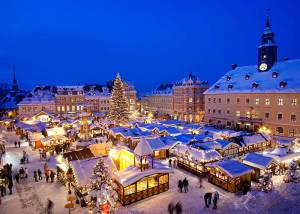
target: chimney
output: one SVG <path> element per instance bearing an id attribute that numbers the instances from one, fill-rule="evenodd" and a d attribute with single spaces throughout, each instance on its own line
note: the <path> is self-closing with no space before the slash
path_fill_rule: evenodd
<path id="1" fill-rule="evenodd" d="M 284 61 L 288 61 L 290 59 L 288 57 L 284 57 Z"/>
<path id="2" fill-rule="evenodd" d="M 231 66 L 232 70 L 235 70 L 237 66 L 237 64 L 232 64 Z"/>

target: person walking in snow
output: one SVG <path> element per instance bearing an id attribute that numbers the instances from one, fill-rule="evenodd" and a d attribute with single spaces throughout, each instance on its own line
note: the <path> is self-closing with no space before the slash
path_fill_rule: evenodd
<path id="1" fill-rule="evenodd" d="M 172 165 L 172 159 L 169 159 L 169 166 L 171 169 Z"/>
<path id="2" fill-rule="evenodd" d="M 51 169 L 50 173 L 51 183 L 55 182 L 54 181 L 55 174 Z"/>
<path id="3" fill-rule="evenodd" d="M 48 184 L 50 174 L 49 171 L 49 169 L 46 169 L 45 172 L 46 181 Z"/>
<path id="4" fill-rule="evenodd" d="M 211 203 L 212 195 L 212 194 L 213 193 L 208 192 L 210 193 L 205 193 L 204 197 L 205 205 L 208 209 Z"/>
<path id="5" fill-rule="evenodd" d="M 12 194 L 12 192 L 13 182 L 11 178 L 8 182 L 8 188 L 10 193 L 8 194 Z"/>
<path id="6" fill-rule="evenodd" d="M 15 148 L 17 148 L 17 142 L 16 141 L 14 142 Z"/>
<path id="7" fill-rule="evenodd" d="M 176 214 L 182 214 L 182 210 L 183 212 L 182 206 L 180 202 L 177 202 L 175 206 L 175 208 Z"/>
<path id="8" fill-rule="evenodd" d="M 199 178 L 199 188 L 202 188 L 202 175 L 200 175 Z"/>
<path id="9" fill-rule="evenodd" d="M 173 168 L 177 168 L 177 162 L 175 158 L 173 161 Z"/>
<path id="10" fill-rule="evenodd" d="M 188 191 L 188 186 L 189 184 L 187 178 L 185 177 L 182 183 L 183 183 L 183 185 L 185 193 Z"/>
<path id="11" fill-rule="evenodd" d="M 48 200 L 48 205 L 47 203 L 46 213 L 48 214 L 52 214 L 53 212 L 54 203 L 49 199 Z"/>
<path id="12" fill-rule="evenodd" d="M 35 182 L 38 182 L 38 176 L 37 171 L 34 171 L 34 176 Z"/>
<path id="13" fill-rule="evenodd" d="M 168 212 L 169 214 L 173 214 L 175 208 L 173 203 L 171 201 L 168 206 Z"/>
<path id="14" fill-rule="evenodd" d="M 44 179 L 42 177 L 42 173 L 40 169 L 38 169 L 37 173 L 38 171 L 38 179 L 40 180 Z"/>
<path id="15" fill-rule="evenodd" d="M 182 192 L 183 184 L 183 183 L 180 179 L 178 182 L 178 186 L 179 192 Z"/>
<path id="16" fill-rule="evenodd" d="M 20 141 L 18 141 L 18 146 L 20 149 Z"/>
<path id="17" fill-rule="evenodd" d="M 19 173 L 16 173 L 15 176 L 16 183 L 18 183 L 19 185 L 19 180 L 20 176 L 19 178 Z"/>
<path id="18" fill-rule="evenodd" d="M 213 202 L 213 209 L 217 209 L 217 203 L 219 199 L 219 193 L 217 191 L 214 193 Z"/>
<path id="19" fill-rule="evenodd" d="M 26 167 L 24 171 L 25 177 L 26 178 L 28 178 L 28 169 Z"/>

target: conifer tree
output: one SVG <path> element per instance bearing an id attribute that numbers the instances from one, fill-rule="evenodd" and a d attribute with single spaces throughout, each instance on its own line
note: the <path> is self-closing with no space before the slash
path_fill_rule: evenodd
<path id="1" fill-rule="evenodd" d="M 119 74 L 118 73 L 114 83 L 112 91 L 112 96 L 110 104 L 110 111 L 108 115 L 109 118 L 117 124 L 121 123 L 128 122 L 129 118 L 129 112 L 128 103 L 127 99 L 125 95 L 125 91 L 123 83 Z"/>

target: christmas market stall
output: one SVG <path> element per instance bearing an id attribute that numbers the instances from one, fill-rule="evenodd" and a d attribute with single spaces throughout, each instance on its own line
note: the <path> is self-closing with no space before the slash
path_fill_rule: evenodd
<path id="1" fill-rule="evenodd" d="M 173 171 L 169 168 L 162 164 L 158 161 L 154 160 L 152 156 L 153 152 L 149 144 L 145 140 L 141 140 L 134 150 L 134 165 L 129 167 L 124 170 L 118 171 L 114 173 L 114 178 L 116 183 L 118 187 L 117 189 L 119 200 L 122 205 L 127 205 L 135 202 L 152 196 L 167 191 L 169 188 L 169 174 Z"/>
<path id="2" fill-rule="evenodd" d="M 251 186 L 251 174 L 254 170 L 250 167 L 238 161 L 234 160 L 224 160 L 226 161 L 221 161 L 209 164 L 208 163 L 209 169 L 208 180 L 209 182 L 218 186 L 230 192 L 238 192 L 242 190 L 246 186 Z"/>
<path id="3" fill-rule="evenodd" d="M 206 150 L 202 150 L 194 148 L 191 147 L 186 145 L 181 144 L 177 144 L 173 150 L 173 155 L 176 157 L 178 166 L 194 174 L 198 175 L 202 174 L 206 174 L 208 170 L 207 169 L 206 164 L 220 160 L 222 157 L 217 151 L 212 149 Z"/>
<path id="4" fill-rule="evenodd" d="M 271 173 L 274 175 L 279 173 L 279 166 L 277 162 L 273 158 L 265 156 L 261 154 L 257 153 L 248 153 L 243 159 L 243 163 L 251 167 L 254 171 L 251 175 L 252 180 L 257 181 L 258 181 L 258 179 L 266 173 Z"/>
<path id="5" fill-rule="evenodd" d="M 157 159 L 164 159 L 168 157 L 169 157 L 169 150 L 170 146 L 164 143 L 160 138 L 161 137 L 158 137 L 154 138 L 145 138 L 145 139 L 149 144 L 151 148 L 153 151 L 153 157 Z"/>

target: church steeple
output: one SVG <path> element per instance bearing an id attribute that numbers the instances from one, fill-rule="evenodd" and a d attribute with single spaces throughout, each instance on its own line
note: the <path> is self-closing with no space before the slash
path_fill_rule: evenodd
<path id="1" fill-rule="evenodd" d="M 17 92 L 18 90 L 18 85 L 16 77 L 15 68 L 14 66 L 13 68 L 13 75 L 12 90 L 13 92 Z"/>
<path id="2" fill-rule="evenodd" d="M 261 44 L 258 48 L 258 70 L 261 71 L 268 71 L 273 65 L 277 60 L 277 46 L 274 39 L 274 34 L 271 27 L 270 23 L 269 16 L 267 16 L 266 24 L 261 39 Z"/>

